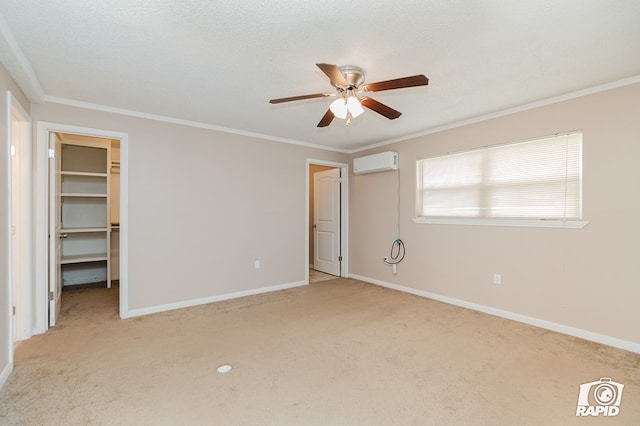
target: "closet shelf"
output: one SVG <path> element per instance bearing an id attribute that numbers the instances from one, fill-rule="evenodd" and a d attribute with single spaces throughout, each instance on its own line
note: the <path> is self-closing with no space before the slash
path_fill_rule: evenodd
<path id="1" fill-rule="evenodd" d="M 109 195 L 105 194 L 84 193 L 61 193 L 60 195 L 63 197 L 68 197 L 87 198 L 105 198 Z"/>
<path id="2" fill-rule="evenodd" d="M 82 233 L 101 232 L 105 232 L 107 231 L 107 227 L 86 227 L 84 228 L 64 228 L 60 230 L 60 233 Z"/>
<path id="3" fill-rule="evenodd" d="M 92 254 L 86 253 L 87 254 L 76 255 L 62 256 L 60 259 L 60 264 L 66 264 L 81 263 L 90 262 L 105 261 L 109 259 L 107 253 L 96 253 Z"/>
<path id="4" fill-rule="evenodd" d="M 63 176 L 73 176 L 94 177 L 105 177 L 105 178 L 109 175 L 106 173 L 86 172 L 68 171 L 67 171 L 62 171 L 59 173 Z"/>

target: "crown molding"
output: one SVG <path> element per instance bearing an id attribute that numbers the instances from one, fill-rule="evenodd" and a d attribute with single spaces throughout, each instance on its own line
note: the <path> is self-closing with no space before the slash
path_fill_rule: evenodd
<path id="1" fill-rule="evenodd" d="M 46 95 L 43 98 L 45 102 L 110 113 L 132 117 L 198 128 L 211 130 L 278 142 L 336 152 L 346 153 L 349 151 L 341 149 L 324 146 L 302 141 L 235 129 L 194 121 L 153 114 L 120 108 L 108 106 L 70 99 Z"/>
<path id="2" fill-rule="evenodd" d="M 634 84 L 640 83 L 640 75 L 635 76 L 607 83 L 589 88 L 549 98 L 494 112 L 473 117 L 434 127 L 423 131 L 358 148 L 347 151 L 352 154 L 416 138 L 423 136 L 440 132 L 496 118 L 561 102 Z"/>

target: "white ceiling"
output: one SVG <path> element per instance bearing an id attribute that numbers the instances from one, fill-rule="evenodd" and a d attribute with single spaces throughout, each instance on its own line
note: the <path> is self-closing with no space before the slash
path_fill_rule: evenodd
<path id="1" fill-rule="evenodd" d="M 640 76 L 640 1 L 636 0 L 458 0 L 326 0 L 318 1 L 282 0 L 1 0 L 0 5 L 0 59 L 33 101 L 80 102 L 199 123 L 210 127 L 345 150 L 403 138 L 478 117 L 594 87 Z M 269 99 L 333 90 L 326 76 L 314 65 L 320 62 L 364 67 L 367 83 L 423 73 L 430 78 L 429 86 L 374 93 L 370 96 L 404 113 L 393 122 L 369 110 L 348 127 L 338 118 L 327 128 L 316 127 L 332 99 L 316 99 L 271 106 Z"/>

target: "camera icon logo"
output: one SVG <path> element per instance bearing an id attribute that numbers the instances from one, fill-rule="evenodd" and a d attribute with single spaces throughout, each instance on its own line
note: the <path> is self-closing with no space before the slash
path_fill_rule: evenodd
<path id="1" fill-rule="evenodd" d="M 620 410 L 620 406 L 624 385 L 614 381 L 610 378 L 602 378 L 599 380 L 579 385 L 579 394 L 576 413 L 576 416 L 615 416 L 619 414 Z"/>

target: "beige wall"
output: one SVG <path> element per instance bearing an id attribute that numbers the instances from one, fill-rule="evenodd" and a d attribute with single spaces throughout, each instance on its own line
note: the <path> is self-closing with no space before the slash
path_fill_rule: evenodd
<path id="1" fill-rule="evenodd" d="M 33 105 L 33 119 L 45 121 L 128 133 L 129 281 L 129 309 L 134 310 L 194 300 L 270 286 L 305 281 L 305 226 L 306 158 L 344 162 L 347 155 L 315 149 L 208 130 L 53 104 Z M 254 269 L 254 260 L 261 260 L 261 269 Z"/>
<path id="2" fill-rule="evenodd" d="M 0 181 L 0 251 L 3 255 L 0 255 L 0 343 L 2 347 L 0 351 L 0 374 L 3 378 L 9 372 L 11 355 L 13 348 L 13 343 L 11 342 L 10 323 L 11 310 L 9 296 L 10 298 L 9 255 L 9 213 L 10 206 L 8 197 L 10 184 L 8 172 L 10 160 L 8 156 L 10 142 L 7 138 L 7 127 L 11 124 L 7 120 L 7 90 L 12 93 L 28 114 L 31 106 L 24 95 L 2 65 L 0 65 L 0 162 L 1 166 Z"/>
<path id="3" fill-rule="evenodd" d="M 401 236 L 407 246 L 407 254 L 396 275 L 381 261 L 395 237 L 397 178 L 395 173 L 353 176 L 351 198 L 350 272 L 364 277 L 560 324 L 640 344 L 640 252 L 637 247 L 640 236 L 640 165 L 640 84 L 628 86 L 409 140 L 351 156 L 355 157 L 378 151 L 394 150 L 399 152 L 401 176 Z M 578 129 L 583 130 L 584 166 L 584 218 L 591 223 L 584 229 L 559 229 L 415 224 L 416 159 L 488 145 L 531 138 Z M 502 285 L 492 284 L 493 272 L 502 273 Z"/>

